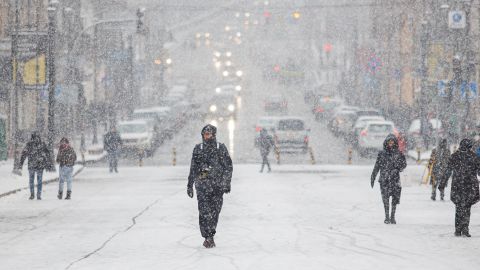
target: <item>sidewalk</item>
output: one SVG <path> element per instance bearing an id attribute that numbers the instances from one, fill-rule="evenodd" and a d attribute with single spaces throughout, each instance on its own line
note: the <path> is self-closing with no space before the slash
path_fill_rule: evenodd
<path id="1" fill-rule="evenodd" d="M 12 173 L 13 165 L 13 161 L 12 159 L 5 161 L 0 161 L 0 198 L 13 194 L 20 191 L 29 189 L 29 184 L 27 164 L 24 165 L 22 172 L 22 176 L 16 175 Z M 43 178 L 43 186 L 51 183 L 58 182 L 58 175 L 59 167 L 60 166 L 56 165 L 56 172 L 48 172 L 44 171 Z M 84 166 L 82 165 L 74 165 L 74 176 L 78 174 L 83 170 Z M 36 184 L 36 178 L 35 181 Z"/>

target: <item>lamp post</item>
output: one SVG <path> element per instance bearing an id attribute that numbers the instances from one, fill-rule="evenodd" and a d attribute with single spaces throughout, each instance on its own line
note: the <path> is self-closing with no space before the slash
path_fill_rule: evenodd
<path id="1" fill-rule="evenodd" d="M 11 105 L 10 105 L 12 117 L 11 116 L 12 128 L 12 132 L 14 144 L 13 146 L 14 164 L 14 172 L 19 166 L 18 143 L 19 138 L 18 125 L 18 94 L 19 90 L 18 65 L 18 39 L 19 17 L 19 1 L 17 0 L 15 2 L 15 15 L 13 31 L 12 40 L 11 50 L 12 58 L 12 90 L 10 94 L 10 99 L 12 99 L 9 104 L 13 103 L 13 109 Z"/>
<path id="2" fill-rule="evenodd" d="M 54 113 L 55 105 L 55 96 L 56 80 L 55 57 L 55 53 L 56 23 L 56 16 L 58 1 L 56 0 L 51 0 L 49 4 L 47 11 L 48 11 L 48 82 L 49 80 L 48 89 L 48 137 L 47 135 L 48 148 L 51 154 L 52 160 L 54 157 L 54 153 L 53 149 L 55 136 L 55 111 Z"/>

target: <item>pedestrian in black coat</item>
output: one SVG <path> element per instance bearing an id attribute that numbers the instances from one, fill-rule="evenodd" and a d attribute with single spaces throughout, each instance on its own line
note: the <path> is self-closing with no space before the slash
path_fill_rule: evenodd
<path id="1" fill-rule="evenodd" d="M 30 190 L 31 195 L 29 199 L 32 200 L 35 198 L 34 190 L 35 184 L 34 186 L 35 174 L 37 177 L 37 199 L 41 200 L 42 187 L 43 179 L 43 172 L 46 168 L 48 170 L 53 170 L 53 163 L 52 158 L 50 152 L 38 133 L 32 132 L 31 139 L 26 145 L 22 152 L 20 160 L 19 168 L 20 172 L 26 159 L 28 158 L 29 184 Z"/>
<path id="2" fill-rule="evenodd" d="M 405 156 L 399 151 L 397 138 L 393 134 L 389 134 L 385 140 L 383 145 L 384 149 L 379 152 L 371 177 L 371 183 L 372 189 L 378 172 L 380 172 L 380 176 L 379 180 L 381 193 L 385 211 L 385 224 L 396 224 L 395 215 L 396 209 L 396 205 L 400 203 L 401 191 L 400 172 L 404 170 L 407 166 Z M 391 196 L 392 198 L 391 216 L 389 210 L 390 202 L 389 202 Z"/>
<path id="3" fill-rule="evenodd" d="M 449 160 L 446 178 L 447 180 L 452 175 L 451 200 L 456 205 L 455 223 L 455 236 L 459 236 L 463 235 L 470 238 L 469 229 L 471 207 L 480 200 L 479 183 L 477 177 L 480 170 L 480 160 L 472 150 L 473 145 L 473 141 L 469 139 L 463 139 L 460 143 L 460 147 L 456 152 L 452 154 Z"/>
<path id="4" fill-rule="evenodd" d="M 433 166 L 432 171 L 430 183 L 432 186 L 432 190 L 431 199 L 436 201 L 436 193 L 437 187 L 440 192 L 440 196 L 441 200 L 444 200 L 444 190 L 447 185 L 448 179 L 445 179 L 447 171 L 448 165 L 449 160 L 451 155 L 450 151 L 448 148 L 448 144 L 446 139 L 442 139 L 440 142 L 438 147 L 432 151 L 432 154 L 430 160 L 430 166 Z"/>
<path id="5" fill-rule="evenodd" d="M 231 181 L 233 169 L 232 161 L 225 145 L 216 141 L 216 126 L 208 125 L 203 128 L 201 133 L 203 142 L 194 147 L 187 187 L 187 193 L 189 197 L 193 198 L 193 185 L 195 184 L 197 195 L 199 215 L 199 222 L 201 234 L 205 239 L 203 245 L 207 248 L 215 247 L 214 237 L 220 213 L 223 203 L 223 194 L 231 192 Z"/>
<path id="6" fill-rule="evenodd" d="M 270 136 L 265 128 L 260 131 L 260 135 L 258 139 L 258 145 L 260 149 L 260 153 L 262 158 L 262 164 L 260 172 L 262 173 L 265 165 L 267 165 L 268 171 L 269 172 L 271 172 L 271 169 L 270 164 L 268 160 L 268 156 L 272 147 L 274 147 L 275 144 L 273 139 L 271 135 Z"/>
<path id="7" fill-rule="evenodd" d="M 110 131 L 104 135 L 104 150 L 107 151 L 107 158 L 109 162 L 109 168 L 110 172 L 114 171 L 118 174 L 118 159 L 119 151 L 122 145 L 122 140 L 119 133 L 116 131 L 115 127 L 112 127 Z"/>

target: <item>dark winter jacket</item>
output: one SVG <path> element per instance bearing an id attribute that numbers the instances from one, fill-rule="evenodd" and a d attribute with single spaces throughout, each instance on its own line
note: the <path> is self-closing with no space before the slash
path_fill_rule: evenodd
<path id="1" fill-rule="evenodd" d="M 117 152 L 122 145 L 122 141 L 120 135 L 117 131 L 109 131 L 108 133 L 104 135 L 104 150 L 105 150 L 109 153 Z"/>
<path id="2" fill-rule="evenodd" d="M 258 139 L 258 143 L 260 150 L 262 156 L 266 156 L 270 153 L 271 147 L 275 146 L 274 145 L 274 141 L 271 135 L 269 135 L 265 129 L 262 129 L 260 133 L 260 135 Z"/>
<path id="3" fill-rule="evenodd" d="M 61 167 L 66 166 L 74 166 L 75 162 L 77 158 L 76 154 L 73 148 L 68 144 L 62 144 L 59 149 L 59 150 L 56 161 L 60 164 Z"/>
<path id="4" fill-rule="evenodd" d="M 452 174 L 451 200 L 454 204 L 464 206 L 470 206 L 476 203 L 480 200 L 479 183 L 477 178 L 480 168 L 480 160 L 472 150 L 473 142 L 469 139 L 463 139 L 460 144 L 459 150 L 452 154 L 449 160 L 446 178 L 447 180 Z"/>
<path id="5" fill-rule="evenodd" d="M 448 164 L 451 154 L 449 149 L 448 148 L 447 142 L 444 138 L 440 143 L 438 147 L 435 151 L 436 152 L 432 152 L 432 156 L 431 159 L 433 164 L 432 175 L 433 175 L 435 180 L 440 186 L 441 187 L 445 187 L 447 183 L 446 179 L 445 178 L 447 171 Z"/>
<path id="6" fill-rule="evenodd" d="M 52 169 L 53 165 L 50 153 L 45 143 L 41 141 L 40 135 L 33 133 L 31 139 L 23 150 L 21 155 L 20 162 L 19 166 L 22 167 L 26 158 L 28 158 L 28 170 L 37 170 Z"/>
<path id="7" fill-rule="evenodd" d="M 372 183 L 376 177 L 379 171 L 380 173 L 379 183 L 384 186 L 400 186 L 400 172 L 404 170 L 407 166 L 405 156 L 399 151 L 398 146 L 398 140 L 394 135 L 390 134 L 385 140 L 383 145 L 384 149 L 379 152 L 371 177 Z M 388 141 L 394 140 L 394 144 L 392 148 L 388 148 Z"/>
<path id="8" fill-rule="evenodd" d="M 207 125 L 202 130 L 202 140 L 203 138 L 203 134 L 207 128 L 213 131 L 213 138 L 207 141 L 203 140 L 201 144 L 196 145 L 193 151 L 191 163 L 190 172 L 188 179 L 188 188 L 192 188 L 193 184 L 205 186 L 216 191 L 221 191 L 230 190 L 231 181 L 233 169 L 232 161 L 225 145 L 221 143 L 217 143 L 215 136 L 216 132 L 216 128 L 211 125 Z"/>

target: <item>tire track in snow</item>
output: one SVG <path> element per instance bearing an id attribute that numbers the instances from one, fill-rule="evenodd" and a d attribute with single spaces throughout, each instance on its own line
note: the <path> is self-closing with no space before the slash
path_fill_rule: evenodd
<path id="1" fill-rule="evenodd" d="M 103 242 L 101 246 L 77 260 L 70 263 L 65 269 L 65 270 L 69 269 L 74 265 L 94 255 L 106 247 L 108 244 L 110 242 L 119 235 L 127 232 L 134 227 L 137 223 L 137 218 L 141 217 L 144 213 L 145 213 L 153 206 L 162 201 L 183 191 L 182 189 L 181 191 L 177 191 L 165 197 L 159 198 L 154 201 L 148 205 L 141 211 L 133 217 L 131 219 L 132 223 L 128 227 L 123 230 L 115 232 L 114 234 L 110 236 L 107 240 Z"/>

